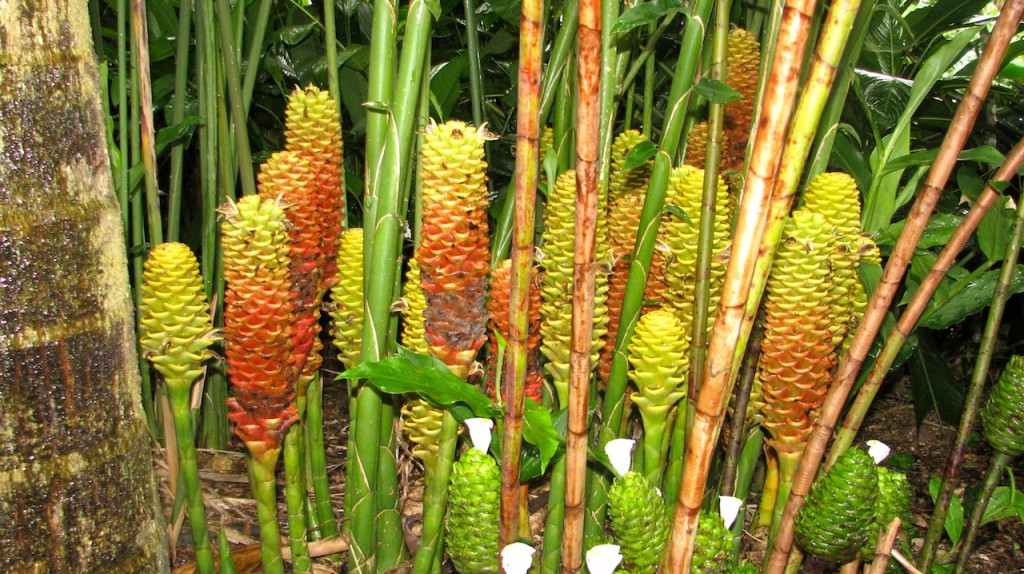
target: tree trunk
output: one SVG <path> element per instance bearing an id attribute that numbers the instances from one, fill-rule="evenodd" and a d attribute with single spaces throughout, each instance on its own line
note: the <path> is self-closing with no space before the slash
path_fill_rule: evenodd
<path id="1" fill-rule="evenodd" d="M 0 1 L 0 572 L 166 572 L 168 565 L 149 449 L 150 440 L 142 416 L 124 241 L 103 136 L 96 65 L 91 47 L 87 3 L 80 0 Z"/>

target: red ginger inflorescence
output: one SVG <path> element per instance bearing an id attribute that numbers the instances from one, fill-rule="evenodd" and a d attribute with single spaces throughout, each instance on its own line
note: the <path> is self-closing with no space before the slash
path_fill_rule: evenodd
<path id="1" fill-rule="evenodd" d="M 487 354 L 489 358 L 489 364 L 487 372 L 488 393 L 494 398 L 499 360 L 497 332 L 507 339 L 510 329 L 509 318 L 511 267 L 511 260 L 507 259 L 493 269 L 490 294 L 487 307 L 490 312 L 491 328 L 488 337 Z M 540 325 L 541 294 L 539 276 L 536 269 L 531 269 L 528 317 L 529 324 L 527 343 L 527 371 L 525 389 L 525 396 L 540 404 L 543 384 L 543 372 L 540 365 L 539 349 L 541 340 Z"/>

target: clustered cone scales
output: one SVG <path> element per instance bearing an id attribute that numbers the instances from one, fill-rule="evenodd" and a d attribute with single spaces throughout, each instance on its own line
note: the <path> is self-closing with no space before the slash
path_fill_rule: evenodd
<path id="1" fill-rule="evenodd" d="M 872 561 L 877 544 L 878 536 L 886 530 L 895 517 L 900 517 L 902 528 L 912 527 L 910 506 L 912 498 L 912 490 L 906 475 L 900 472 L 888 469 L 882 466 L 878 466 L 878 496 L 875 507 L 874 525 L 870 529 L 868 540 L 861 549 L 861 558 L 866 561 Z M 896 571 L 903 571 L 897 567 Z"/>
<path id="2" fill-rule="evenodd" d="M 568 398 L 569 361 L 572 318 L 573 270 L 575 239 L 575 208 L 576 172 L 571 169 L 559 175 L 549 194 L 544 219 L 540 264 L 544 272 L 542 281 L 541 332 L 541 352 L 548 360 L 545 367 L 552 377 L 561 404 Z M 594 320 L 592 338 L 592 365 L 596 365 L 608 324 L 607 302 L 610 259 L 605 218 L 599 216 L 596 237 L 596 281 L 594 301 Z"/>
<path id="3" fill-rule="evenodd" d="M 725 574 L 730 571 L 730 566 L 732 554 L 732 533 L 726 525 L 724 519 L 719 514 L 706 512 L 701 509 L 699 517 L 691 569 L 692 574 Z"/>
<path id="4" fill-rule="evenodd" d="M 1024 356 L 1013 356 L 991 392 L 981 413 L 984 436 L 995 451 L 1013 457 L 1024 455 Z"/>
<path id="5" fill-rule="evenodd" d="M 608 493 L 608 506 L 607 513 L 611 532 L 615 541 L 619 545 L 623 560 L 623 570 L 632 574 L 652 574 L 657 571 L 663 549 L 668 539 L 669 527 L 665 504 L 654 485 L 640 473 L 628 472 L 613 481 Z"/>
<path id="6" fill-rule="evenodd" d="M 766 287 L 764 334 L 758 372 L 764 402 L 762 423 L 770 435 L 769 442 L 780 453 L 801 453 L 813 426 L 813 422 L 829 388 L 836 359 L 832 332 L 833 326 L 831 284 L 832 278 L 830 258 L 834 250 L 834 241 L 830 228 L 821 216 L 799 210 L 787 223 Z"/>
<path id="7" fill-rule="evenodd" d="M 320 211 L 316 198 L 316 185 L 312 166 L 303 154 L 286 150 L 272 154 L 262 168 L 258 176 L 261 197 L 268 199 L 279 199 L 284 207 L 288 225 L 291 267 L 291 288 L 295 294 L 294 323 L 292 327 L 294 342 L 295 364 L 303 374 L 313 372 L 319 368 L 322 345 L 319 340 L 320 293 L 321 259 L 322 255 L 321 240 L 324 230 L 321 224 Z M 306 367 L 307 362 L 311 363 L 310 368 Z"/>
<path id="8" fill-rule="evenodd" d="M 637 130 L 628 130 L 619 134 L 613 142 L 610 157 L 610 168 L 608 188 L 608 202 L 612 203 L 625 196 L 641 194 L 645 191 L 653 164 L 653 160 L 647 160 L 641 165 L 630 170 L 626 170 L 628 154 L 639 144 L 648 141 L 647 137 Z"/>
<path id="9" fill-rule="evenodd" d="M 487 352 L 489 359 L 487 374 L 487 387 L 491 397 L 495 396 L 495 383 L 499 375 L 497 371 L 499 362 L 498 351 L 498 339 L 495 333 L 500 333 L 506 340 L 510 331 L 509 315 L 510 301 L 511 260 L 507 259 L 493 269 L 491 282 L 490 297 L 487 304 L 490 315 L 491 324 L 488 340 Z M 540 364 L 540 318 L 541 298 L 539 277 L 535 269 L 531 269 L 531 286 L 529 294 L 527 352 L 527 370 L 525 386 L 525 396 L 540 404 L 542 396 L 543 374 Z"/>
<path id="10" fill-rule="evenodd" d="M 878 492 L 878 473 L 873 459 L 864 451 L 854 447 L 846 451 L 829 470 L 814 483 L 794 522 L 794 534 L 797 544 L 804 550 L 825 561 L 845 563 L 853 559 L 867 540 L 874 524 L 875 508 Z"/>
<path id="11" fill-rule="evenodd" d="M 490 254 L 486 211 L 487 205 L 486 166 L 483 155 L 487 133 L 457 120 L 428 126 L 424 135 L 420 164 L 423 210 L 421 241 L 415 255 L 420 267 L 421 281 L 427 304 L 424 314 L 425 338 L 432 353 L 444 362 L 462 379 L 467 376 L 486 337 L 487 312 L 485 305 Z"/>
<path id="12" fill-rule="evenodd" d="M 685 394 L 687 373 L 689 366 L 685 333 L 682 323 L 668 310 L 655 310 L 643 315 L 639 321 L 629 347 L 629 362 L 633 368 L 628 375 L 639 390 L 630 397 L 638 407 L 646 429 L 657 423 L 664 425 L 669 411 Z"/>
<path id="13" fill-rule="evenodd" d="M 722 160 L 722 168 L 726 170 L 735 170 L 742 167 L 745 157 L 750 132 L 760 73 L 761 52 L 759 43 L 754 35 L 741 28 L 735 28 L 730 31 L 727 46 L 727 62 L 726 83 L 740 94 L 740 98 L 725 105 L 725 127 L 724 140 L 729 143 L 723 149 Z"/>
<path id="14" fill-rule="evenodd" d="M 687 136 L 686 153 L 684 164 L 706 170 L 707 143 L 710 126 L 708 122 L 701 122 L 694 125 Z M 724 130 L 720 137 L 721 155 L 724 164 L 728 165 L 728 169 L 738 169 L 739 165 L 732 165 L 734 154 L 729 132 Z"/>
<path id="15" fill-rule="evenodd" d="M 462 454 L 459 460 L 452 465 L 448 497 L 448 509 L 446 515 L 446 546 L 459 574 L 493 574 L 498 572 L 498 549 L 499 545 L 498 530 L 500 502 L 500 469 L 492 457 L 475 448 L 471 448 Z"/>
<path id="16" fill-rule="evenodd" d="M 322 272 L 319 277 L 319 287 L 323 292 L 336 282 L 337 270 L 336 257 L 345 209 L 345 196 L 342 172 L 342 143 L 340 119 L 337 103 L 328 93 L 314 86 L 309 86 L 304 89 L 297 88 L 289 97 L 286 109 L 286 150 L 302 154 L 310 166 L 315 183 L 314 200 L 320 213 L 321 226 L 321 264 Z"/>
<path id="17" fill-rule="evenodd" d="M 402 428 L 410 442 L 413 455 L 420 459 L 429 476 L 436 466 L 436 456 L 442 422 L 443 412 L 418 396 L 408 396 L 402 407 Z M 406 283 L 403 287 L 404 315 L 401 344 L 412 351 L 423 354 L 429 354 L 429 349 L 425 339 L 424 312 L 427 304 L 422 287 L 418 260 L 414 259 L 410 260 Z"/>
<path id="18" fill-rule="evenodd" d="M 204 291 L 197 260 L 189 248 L 182 243 L 162 243 L 151 250 L 144 265 L 140 307 L 140 344 L 146 356 L 163 376 L 169 386 L 181 385 L 187 388 L 202 374 L 202 362 L 213 355 L 209 349 L 218 337 L 211 324 L 208 301 Z"/>
<path id="19" fill-rule="evenodd" d="M 345 270 L 331 288 L 332 297 L 331 318 L 331 334 L 334 345 L 338 350 L 340 359 L 346 369 L 351 369 L 359 365 L 364 319 L 363 297 L 364 293 L 363 250 L 363 228 L 351 228 L 343 232 L 337 257 L 337 268 Z"/>
<path id="20" fill-rule="evenodd" d="M 294 387 L 297 378 L 291 326 L 295 293 L 291 289 L 288 232 L 288 225 L 283 209 L 276 199 L 249 196 L 223 207 L 222 235 L 225 287 L 224 334 L 227 369 L 233 388 L 233 397 L 228 398 L 229 418 L 236 423 L 236 432 L 257 459 L 265 452 L 277 449 L 286 430 L 297 418 Z"/>

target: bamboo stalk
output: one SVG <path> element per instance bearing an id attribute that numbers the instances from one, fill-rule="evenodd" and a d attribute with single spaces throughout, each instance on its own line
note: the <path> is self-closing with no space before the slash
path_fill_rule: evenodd
<path id="1" fill-rule="evenodd" d="M 304 508 L 307 497 L 303 478 L 302 441 L 304 433 L 304 426 L 301 420 L 290 427 L 286 435 L 283 448 L 285 463 L 286 485 L 286 500 L 289 535 L 293 572 L 307 574 L 312 571 L 312 565 L 307 544 L 307 524 L 304 512 Z"/>
<path id="2" fill-rule="evenodd" d="M 242 82 L 242 93 L 243 111 L 247 118 L 249 112 L 256 79 L 260 69 L 260 62 L 265 51 L 263 44 L 270 15 L 270 10 L 274 3 L 273 0 L 260 0 L 258 11 L 255 19 L 247 28 L 251 29 L 251 37 L 249 49 L 246 61 L 245 72 Z M 336 102 L 340 102 L 340 95 L 332 92 L 332 96 L 336 98 Z M 328 62 L 330 62 L 331 47 L 327 46 Z M 329 66 L 328 71 L 329 78 L 332 71 Z M 242 15 L 246 10 L 238 10 Z"/>
<path id="3" fill-rule="evenodd" d="M 956 437 L 948 458 L 939 492 L 917 563 L 922 571 L 930 571 L 943 530 L 950 501 L 954 491 L 959 484 L 959 474 L 971 432 L 974 426 L 998 337 L 998 333 L 1009 294 L 1009 286 L 1015 271 L 1020 251 L 1022 230 L 1024 226 L 1024 204 L 1019 197 L 1016 217 L 991 306 L 983 334 Z M 1024 147 L 1024 139 L 1010 153 L 1004 166 L 1013 161 Z M 983 196 L 989 193 L 992 187 L 986 186 Z M 994 176 L 997 181 L 1002 170 Z"/>
<path id="4" fill-rule="evenodd" d="M 195 436 L 190 405 L 191 381 L 176 381 L 168 386 L 177 442 L 181 478 L 186 491 L 188 511 L 193 540 L 193 546 L 198 571 L 202 574 L 212 574 L 214 570 L 214 562 L 207 524 L 206 515 L 196 457 Z"/>
<path id="5" fill-rule="evenodd" d="M 172 125 L 179 125 L 184 118 L 185 102 L 189 70 L 189 54 L 191 39 L 191 20 L 192 4 L 191 0 L 183 0 L 179 7 L 179 20 L 176 43 L 175 66 L 175 88 L 171 118 Z M 181 207 L 182 178 L 185 143 L 180 142 L 171 149 L 170 183 L 168 191 L 168 219 L 167 240 L 175 243 L 179 238 Z"/>
<path id="6" fill-rule="evenodd" d="M 578 33 L 576 176 L 576 215 L 570 358 L 566 468 L 565 512 L 563 529 L 561 571 L 567 574 L 577 573 L 582 568 L 584 499 L 588 437 L 587 415 L 592 371 L 591 359 L 596 281 L 596 237 L 598 214 L 599 138 L 603 117 L 600 112 L 602 7 L 601 0 L 581 0 Z"/>
<path id="7" fill-rule="evenodd" d="M 910 302 L 901 315 L 899 321 L 888 337 L 859 391 L 843 422 L 827 459 L 826 467 L 830 467 L 840 455 L 848 449 L 860 427 L 868 410 L 888 371 L 906 340 L 910 336 L 932 297 L 963 247 L 970 238 L 991 206 L 1002 196 L 989 184 L 985 188 L 955 231 L 919 286 Z M 994 181 L 1006 182 L 1013 177 L 1024 161 L 1024 138 L 1011 151 L 1006 160 L 993 177 Z M 981 369 L 976 369 L 975 379 L 980 377 L 979 384 L 983 384 L 988 368 L 987 364 Z M 1015 262 L 1004 262 L 1004 274 L 1009 264 L 1011 278 Z"/>
<path id="8" fill-rule="evenodd" d="M 868 309 L 840 366 L 828 396 L 820 412 L 797 473 L 769 561 L 767 573 L 777 573 L 782 571 L 792 545 L 793 519 L 808 491 L 842 408 L 897 290 L 917 243 L 968 136 L 1011 38 L 1024 10 L 1024 0 L 1010 0 L 1004 5 L 975 72 L 947 132 L 936 159 L 916 200 L 879 283 L 868 304 Z"/>
<path id="9" fill-rule="evenodd" d="M 958 559 L 952 574 L 963 574 L 966 570 L 967 564 L 973 550 L 977 535 L 980 530 L 985 511 L 992 494 L 998 485 L 1003 469 L 1013 462 L 1014 456 L 1000 452 L 996 452 L 991 459 L 989 469 L 975 505 L 966 526 L 961 542 Z"/>
<path id="10" fill-rule="evenodd" d="M 685 137 L 682 130 L 705 30 L 703 24 L 710 15 L 712 0 L 698 0 L 693 8 L 692 17 L 687 19 L 672 82 L 659 149 L 653 164 L 632 258 L 609 377 L 602 406 L 602 424 L 598 430 L 598 449 L 619 435 L 624 411 L 628 364 L 626 353 L 642 309 L 643 297 L 664 204 L 672 161 Z M 606 475 L 595 473 L 590 476 L 587 497 L 587 511 L 584 528 L 585 547 L 596 545 L 602 535 L 608 484 Z"/>
<path id="11" fill-rule="evenodd" d="M 152 245 L 163 243 L 162 218 L 157 180 L 153 111 L 146 9 L 144 0 L 132 0 L 131 9 L 132 32 L 135 43 L 134 53 L 136 64 L 136 75 L 138 82 L 140 137 L 145 188 L 146 214 L 150 241 Z"/>
<path id="12" fill-rule="evenodd" d="M 523 419 L 522 418 L 525 382 L 527 371 L 530 268 L 532 263 L 535 216 L 536 189 L 539 177 L 539 117 L 541 64 L 542 58 L 543 0 L 524 0 L 521 6 L 517 122 L 517 147 L 515 176 L 513 240 L 511 250 L 512 268 L 510 281 L 509 326 L 501 393 L 505 408 L 502 437 L 500 530 L 499 535 L 499 549 L 518 540 L 520 500 L 519 474 Z"/>
<path id="13" fill-rule="evenodd" d="M 250 462 L 253 481 L 253 493 L 256 500 L 261 542 L 262 567 L 265 574 L 284 574 L 283 558 L 281 554 L 279 529 L 277 521 L 276 488 L 276 479 L 275 470 L 280 453 L 280 447 L 263 451 L 258 457 L 251 457 Z"/>
<path id="14" fill-rule="evenodd" d="M 256 193 L 255 179 L 251 156 L 246 119 L 247 115 L 244 109 L 238 65 L 236 44 L 233 36 L 229 0 L 216 0 L 217 27 L 220 31 L 220 48 L 224 64 L 224 72 L 228 89 L 228 97 L 230 104 L 231 121 L 234 127 L 235 142 L 237 157 L 236 165 L 240 177 L 243 196 Z"/>
<path id="15" fill-rule="evenodd" d="M 899 517 L 895 517 L 886 530 L 883 536 L 879 537 L 877 542 L 873 561 L 866 570 L 866 574 L 884 574 L 888 564 L 892 549 L 899 532 L 901 521 Z"/>
<path id="16" fill-rule="evenodd" d="M 744 331 L 744 317 L 758 259 L 770 256 L 772 245 L 764 245 L 765 217 L 769 209 L 771 194 L 778 170 L 784 137 L 792 114 L 800 66 L 807 40 L 807 32 L 816 4 L 815 0 L 789 0 L 784 7 L 778 42 L 787 49 L 776 51 L 763 102 L 763 108 L 748 165 L 743 194 L 737 219 L 731 257 L 724 280 L 719 308 L 709 349 L 705 374 L 695 408 L 693 426 L 687 440 L 685 459 L 686 472 L 678 494 L 667 561 L 667 573 L 681 574 L 689 571 L 697 529 L 698 515 L 729 394 L 733 386 L 738 350 L 740 357 L 749 333 L 749 327 Z"/>
<path id="17" fill-rule="evenodd" d="M 435 571 L 434 567 L 443 551 L 443 522 L 447 504 L 449 478 L 456 449 L 459 424 L 449 411 L 444 411 L 442 421 L 442 425 L 438 442 L 437 463 L 427 483 L 424 496 L 423 535 L 413 563 L 412 574 L 430 574 Z"/>

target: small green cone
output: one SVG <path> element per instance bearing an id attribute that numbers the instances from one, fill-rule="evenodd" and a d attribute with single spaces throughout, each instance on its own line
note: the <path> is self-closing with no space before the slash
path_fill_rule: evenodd
<path id="1" fill-rule="evenodd" d="M 446 515 L 446 543 L 448 551 L 457 569 L 460 574 L 498 573 L 498 532 L 500 497 L 500 470 L 493 458 L 476 448 L 467 450 L 452 466 L 449 489 L 448 509 Z"/>
<path id="2" fill-rule="evenodd" d="M 726 574 L 730 568 L 732 545 L 732 533 L 726 526 L 722 517 L 718 514 L 701 511 L 692 560 L 691 574 Z"/>
<path id="3" fill-rule="evenodd" d="M 864 451 L 854 447 L 846 451 L 827 472 L 814 483 L 794 522 L 795 540 L 801 549 L 825 561 L 844 563 L 854 558 L 867 541 L 874 523 L 876 501 L 878 497 L 878 471 L 873 459 Z"/>
<path id="4" fill-rule="evenodd" d="M 894 518 L 899 517 L 902 525 L 910 526 L 910 505 L 912 494 L 909 482 L 905 474 L 882 467 L 878 467 L 878 487 L 879 493 L 875 508 L 875 522 L 871 530 L 868 542 L 861 548 L 861 558 L 866 561 L 873 559 L 875 550 L 880 532 L 888 528 Z"/>
<path id="5" fill-rule="evenodd" d="M 623 559 L 623 570 L 632 574 L 652 574 L 657 571 L 668 536 L 668 521 L 663 500 L 655 488 L 645 476 L 635 472 L 628 472 L 614 480 L 608 492 L 608 517 L 613 538 L 620 548 Z"/>
<path id="6" fill-rule="evenodd" d="M 1013 356 L 994 387 L 981 414 L 984 436 L 995 451 L 1013 457 L 1024 455 L 1024 356 Z"/>

